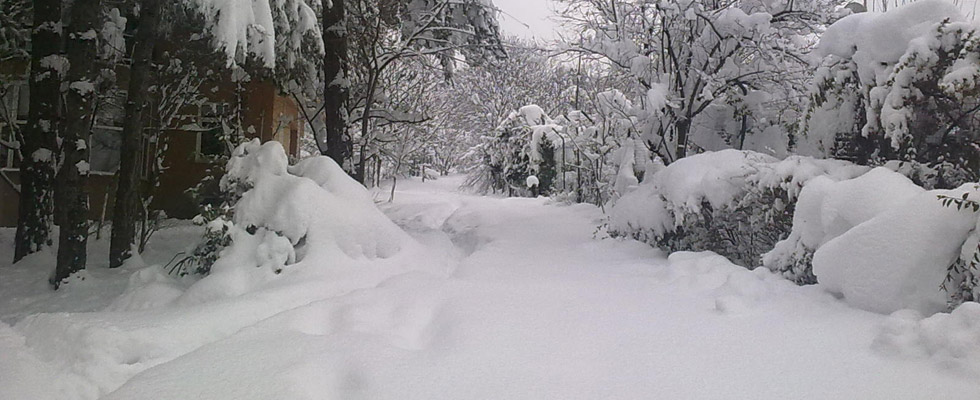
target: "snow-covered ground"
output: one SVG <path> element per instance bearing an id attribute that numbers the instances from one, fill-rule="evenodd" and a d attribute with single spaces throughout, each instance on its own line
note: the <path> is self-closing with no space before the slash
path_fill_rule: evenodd
<path id="1" fill-rule="evenodd" d="M 0 399 L 590 399 L 980 399 L 980 307 L 970 303 L 951 314 L 922 320 L 908 311 L 889 316 L 853 309 L 816 286 L 799 287 L 762 269 L 749 271 L 711 253 L 676 253 L 668 257 L 640 242 L 595 238 L 604 215 L 595 206 L 551 204 L 547 199 L 479 197 L 455 192 L 459 177 L 431 181 L 399 181 L 393 204 L 382 204 L 382 210 L 417 241 L 390 258 L 365 258 L 290 270 L 239 296 L 190 304 L 146 298 L 148 292 L 173 300 L 188 283 L 169 280 L 154 269 L 114 271 L 92 265 L 85 281 L 74 281 L 53 294 L 37 282 L 47 272 L 0 264 Z M 166 263 L 165 249 L 179 249 L 194 237 L 186 226 L 160 232 L 148 263 Z M 144 288 L 155 281 L 158 291 L 128 292 L 134 281 Z"/>

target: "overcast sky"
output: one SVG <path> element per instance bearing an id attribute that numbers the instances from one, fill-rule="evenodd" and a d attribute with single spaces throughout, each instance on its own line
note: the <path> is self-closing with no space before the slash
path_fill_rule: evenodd
<path id="1" fill-rule="evenodd" d="M 501 28 L 504 34 L 517 36 L 528 39 L 536 39 L 548 41 L 556 38 L 555 31 L 557 23 L 548 18 L 553 18 L 553 10 L 554 6 L 551 0 L 493 0 L 494 4 L 503 11 L 498 17 Z"/>
<path id="2" fill-rule="evenodd" d="M 494 4 L 503 11 L 498 17 L 501 28 L 505 34 L 518 36 L 528 39 L 538 39 L 548 41 L 556 38 L 555 32 L 558 24 L 549 18 L 553 18 L 553 10 L 554 6 L 552 0 L 493 0 Z M 947 0 L 958 5 L 968 19 L 977 20 L 975 16 L 978 10 L 977 5 L 978 0 Z M 899 4 L 910 0 L 898 0 Z"/>

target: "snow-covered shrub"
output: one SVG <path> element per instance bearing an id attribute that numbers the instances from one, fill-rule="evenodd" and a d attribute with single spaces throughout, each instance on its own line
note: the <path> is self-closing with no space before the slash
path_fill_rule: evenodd
<path id="1" fill-rule="evenodd" d="M 310 259 L 306 265 L 321 268 L 342 260 L 366 258 L 387 258 L 399 252 L 411 239 L 378 210 L 366 189 L 351 178 L 330 157 L 320 156 L 305 159 L 290 167 L 286 154 L 280 143 L 273 141 L 262 144 L 256 139 L 237 147 L 227 165 L 227 173 L 222 179 L 222 187 L 232 190 L 236 187 L 245 189 L 233 207 L 231 219 L 220 230 L 230 238 L 210 268 L 210 274 L 187 290 L 179 301 L 186 304 L 241 294 L 285 271 L 287 266 L 300 265 Z"/>
<path id="2" fill-rule="evenodd" d="M 936 198 L 940 196 L 980 201 L 980 190 L 972 183 L 953 190 L 936 190 L 920 192 L 866 220 L 820 246 L 813 254 L 813 272 L 820 284 L 827 290 L 841 294 L 847 302 L 856 307 L 875 312 L 889 313 L 905 308 L 910 308 L 927 315 L 946 310 L 950 297 L 940 288 L 947 277 L 949 267 L 962 257 L 965 247 L 970 248 L 971 257 L 975 243 L 964 244 L 974 236 L 978 218 L 971 207 L 946 207 Z M 889 188 L 874 188 L 885 192 Z"/>
<path id="3" fill-rule="evenodd" d="M 242 265 L 256 265 L 277 273 L 286 265 L 301 260 L 309 253 L 338 252 L 348 257 L 387 257 L 398 252 L 406 235 L 376 209 L 372 198 L 365 188 L 353 180 L 328 157 L 307 158 L 290 167 L 282 145 L 273 141 L 262 144 L 256 139 L 238 146 L 232 154 L 220 183 L 221 191 L 227 194 L 227 201 L 221 207 L 205 207 L 206 213 L 198 218 L 199 223 L 207 225 L 206 233 L 194 254 L 195 259 L 183 268 L 188 272 L 213 273 L 217 269 L 235 269 Z"/>
<path id="4" fill-rule="evenodd" d="M 210 271 L 211 267 L 217 259 L 221 250 L 231 244 L 231 229 L 233 225 L 231 219 L 233 212 L 233 208 L 226 205 L 215 207 L 206 203 L 201 213 L 193 219 L 194 223 L 205 227 L 205 232 L 190 254 L 177 262 L 171 270 L 179 275 L 185 275 L 192 273 L 207 275 Z"/>
<path id="5" fill-rule="evenodd" d="M 789 234 L 799 192 L 807 182 L 822 175 L 834 180 L 848 179 L 866 172 L 866 168 L 835 160 L 819 160 L 806 157 L 795 156 L 782 160 L 750 151 L 725 150 L 686 157 L 647 177 L 636 190 L 621 197 L 612 209 L 609 228 L 610 235 L 630 237 L 655 245 L 669 251 L 693 250 L 697 251 L 710 250 L 725 256 L 734 262 L 752 269 L 761 264 L 760 256 L 771 249 L 776 242 Z"/>
<path id="6" fill-rule="evenodd" d="M 201 211 L 192 221 L 197 225 L 206 227 L 203 236 L 188 256 L 178 261 L 171 270 L 181 275 L 192 273 L 207 275 L 223 249 L 231 244 L 233 231 L 236 227 L 233 222 L 235 211 L 235 206 L 247 190 L 251 189 L 252 185 L 238 170 L 242 159 L 255 149 L 254 143 L 250 142 L 248 146 L 244 144 L 234 149 L 230 157 L 218 174 L 214 174 L 213 170 L 197 185 L 187 191 L 201 204 Z"/>
<path id="7" fill-rule="evenodd" d="M 488 134 L 478 145 L 471 149 L 469 157 L 474 159 L 474 167 L 470 169 L 466 185 L 472 187 L 481 192 L 505 192 L 510 195 L 526 193 L 525 182 L 528 176 L 537 176 L 539 180 L 538 192 L 543 195 L 550 194 L 558 175 L 557 164 L 555 158 L 556 147 L 554 141 L 559 140 L 558 133 L 562 128 L 537 105 L 528 105 L 510 113 L 493 132 Z"/>
<path id="8" fill-rule="evenodd" d="M 958 258 L 948 267 L 946 278 L 941 287 L 949 296 L 949 308 L 954 308 L 965 302 L 971 301 L 975 302 L 980 301 L 980 199 L 971 199 L 968 192 L 959 197 L 941 195 L 939 198 L 945 207 L 954 207 L 958 210 L 971 210 L 977 217 L 977 222 L 972 232 L 965 240 Z M 974 185 L 974 193 L 980 193 L 980 185 Z"/>
<path id="9" fill-rule="evenodd" d="M 861 164 L 880 165 L 892 160 L 917 163 L 922 166 L 901 171 L 914 173 L 925 187 L 950 188 L 980 179 L 980 114 L 976 113 L 980 105 L 980 37 L 972 24 L 965 22 L 954 5 L 942 0 L 921 0 L 881 14 L 862 13 L 845 17 L 831 26 L 822 37 L 817 53 L 824 58 L 817 72 L 806 118 L 801 127 L 798 149 L 805 154 L 849 159 Z"/>
<path id="10" fill-rule="evenodd" d="M 823 176 L 812 179 L 800 192 L 789 236 L 779 242 L 762 257 L 763 265 L 800 284 L 812 284 L 818 282 L 812 271 L 812 254 L 825 243 L 863 222 L 924 191 L 902 175 L 883 168 L 877 168 L 854 179 L 838 181 Z"/>

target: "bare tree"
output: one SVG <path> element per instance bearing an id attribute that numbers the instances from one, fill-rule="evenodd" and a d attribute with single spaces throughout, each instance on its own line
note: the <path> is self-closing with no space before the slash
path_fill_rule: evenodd
<path id="1" fill-rule="evenodd" d="M 737 0 L 698 0 L 684 3 L 662 2 L 647 0 L 563 0 L 566 5 L 563 17 L 567 23 L 586 35 L 567 46 L 570 51 L 600 56 L 610 65 L 633 76 L 638 87 L 636 93 L 642 112 L 637 115 L 644 123 L 644 134 L 651 148 L 667 162 L 684 157 L 691 146 L 692 128 L 710 107 L 727 104 L 745 107 L 745 96 L 757 91 L 784 92 L 783 87 L 794 85 L 797 93 L 804 93 L 809 66 L 801 57 L 807 46 L 788 46 L 790 36 L 800 43 L 811 41 L 822 18 L 820 13 L 830 9 L 824 0 L 767 5 Z M 789 108 L 784 104 L 774 104 L 766 104 L 769 111 Z"/>

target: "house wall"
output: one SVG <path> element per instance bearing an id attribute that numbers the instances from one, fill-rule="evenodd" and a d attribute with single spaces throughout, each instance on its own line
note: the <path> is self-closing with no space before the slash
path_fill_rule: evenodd
<path id="1" fill-rule="evenodd" d="M 152 208 L 162 210 L 171 218 L 191 218 L 198 214 L 198 204 L 186 191 L 195 186 L 205 177 L 215 172 L 222 166 L 212 160 L 200 157 L 197 153 L 199 132 L 179 129 L 170 129 L 164 134 L 168 145 L 164 161 L 165 172 L 161 175 L 160 184 L 155 192 Z M 299 110 L 290 98 L 278 95 L 275 86 L 267 81 L 248 82 L 244 90 L 244 104 L 241 117 L 246 130 L 245 134 L 246 138 L 259 138 L 262 142 L 276 140 L 282 143 L 288 154 L 293 157 L 298 156 L 298 146 L 290 144 L 297 143 L 301 125 L 299 118 Z M 214 99 L 235 99 L 234 84 L 227 82 L 213 91 Z M 196 110 L 189 110 L 184 114 L 197 114 Z M 194 122 L 184 118 L 183 124 Z"/>
<path id="2" fill-rule="evenodd" d="M 159 185 L 154 192 L 151 208 L 164 211 L 168 217 L 185 219 L 194 217 L 197 213 L 197 205 L 194 199 L 185 191 L 193 187 L 207 175 L 209 170 L 218 165 L 212 161 L 200 158 L 197 154 L 197 148 L 198 132 L 179 130 L 168 130 L 164 133 L 168 146 L 164 158 L 163 165 L 165 169 L 161 175 Z"/>
<path id="3" fill-rule="evenodd" d="M 87 181 L 86 189 L 88 193 L 90 206 L 89 219 L 97 222 L 104 217 L 107 221 L 110 217 L 113 205 L 113 195 L 115 191 L 115 176 L 110 174 L 92 174 Z M 12 185 L 20 185 L 20 171 L 16 169 L 2 169 L 0 173 L 0 227 L 15 227 L 17 223 L 19 196 L 18 189 Z M 106 193 L 110 194 L 107 199 Z"/>
<path id="4" fill-rule="evenodd" d="M 199 111 L 197 105 L 190 105 L 180 111 L 186 117 L 175 119 L 173 128 L 165 130 L 164 136 L 167 146 L 163 163 L 165 170 L 161 175 L 159 185 L 154 192 L 151 208 L 164 211 L 169 218 L 193 218 L 198 212 L 197 202 L 185 191 L 195 186 L 216 167 L 220 166 L 215 161 L 197 156 L 199 131 L 184 128 L 197 122 Z M 299 136 L 303 133 L 298 109 L 290 98 L 278 95 L 275 86 L 268 82 L 249 82 L 244 89 L 244 105 L 241 116 L 248 138 L 257 137 L 264 142 L 271 140 L 279 140 L 290 156 L 297 157 Z M 111 218 L 112 205 L 111 196 L 115 193 L 114 175 L 91 175 L 89 185 L 91 211 L 90 218 L 96 220 L 102 217 L 102 205 L 105 201 L 105 193 L 110 193 L 110 201 L 106 209 L 105 219 Z M 0 176 L 0 227 L 16 226 L 18 195 L 16 189 Z M 233 103 L 236 98 L 233 84 L 225 82 L 210 90 L 213 103 Z M 19 184 L 19 171 L 15 169 L 3 171 L 14 184 Z M 155 152 L 155 144 L 151 144 L 148 153 Z"/>

